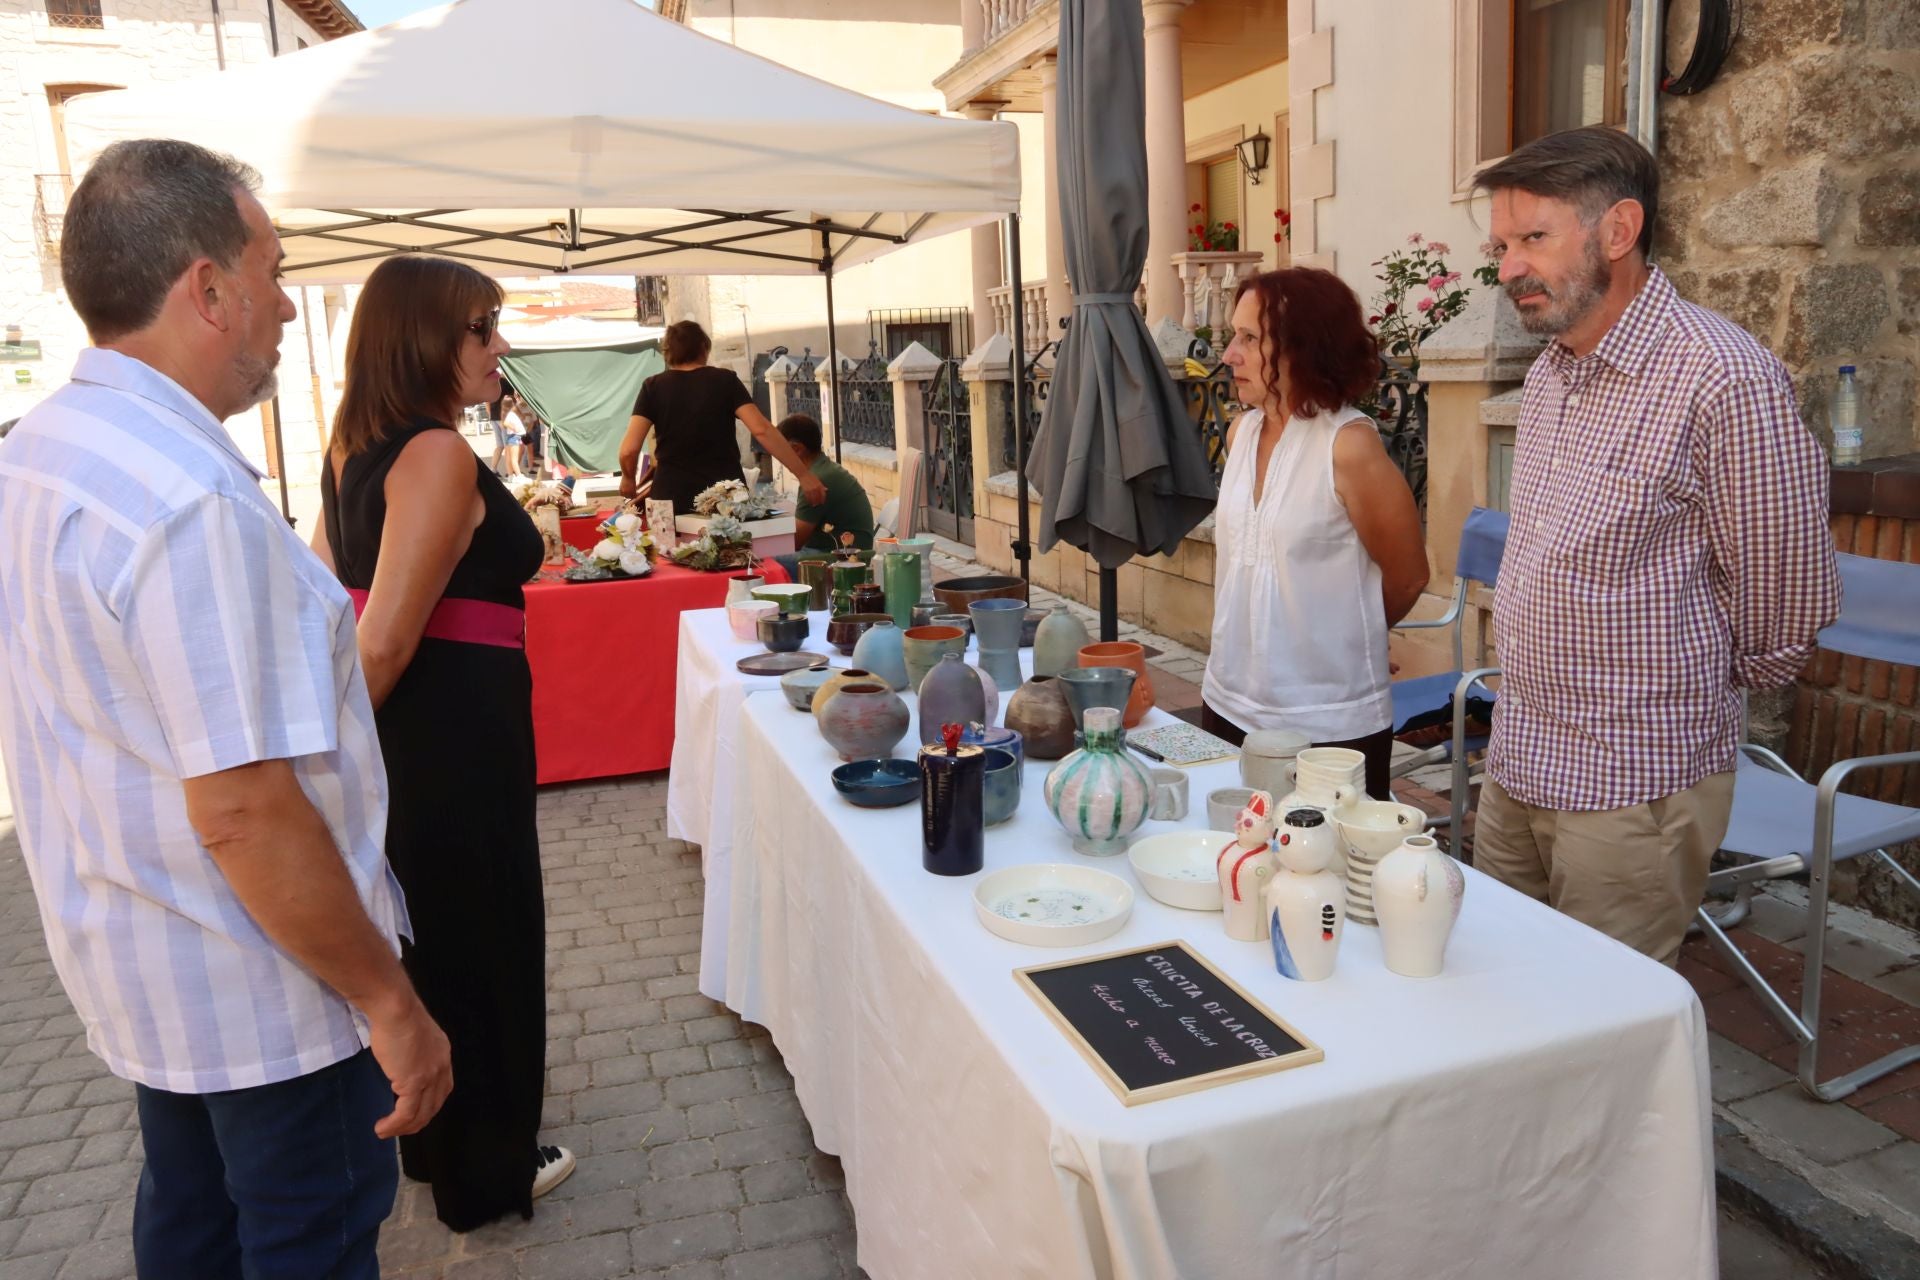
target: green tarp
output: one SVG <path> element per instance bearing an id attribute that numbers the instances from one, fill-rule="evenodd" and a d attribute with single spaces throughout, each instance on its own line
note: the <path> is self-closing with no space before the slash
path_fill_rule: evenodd
<path id="1" fill-rule="evenodd" d="M 530 402 L 550 430 L 548 453 L 576 472 L 611 472 L 618 468 L 618 451 L 643 380 L 665 367 L 654 340 L 623 345 L 583 349 L 515 352 L 502 357 L 501 364 L 509 383 Z"/>

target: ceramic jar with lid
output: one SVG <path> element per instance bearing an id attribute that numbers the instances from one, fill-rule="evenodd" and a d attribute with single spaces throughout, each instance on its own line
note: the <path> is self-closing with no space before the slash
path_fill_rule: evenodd
<path id="1" fill-rule="evenodd" d="M 1286 796 L 1295 790 L 1294 762 L 1299 752 L 1311 745 L 1307 735 L 1293 730 L 1280 729 L 1276 730 L 1255 730 L 1247 734 L 1241 748 L 1240 768 L 1243 787 L 1264 791 L 1275 797 Z"/>

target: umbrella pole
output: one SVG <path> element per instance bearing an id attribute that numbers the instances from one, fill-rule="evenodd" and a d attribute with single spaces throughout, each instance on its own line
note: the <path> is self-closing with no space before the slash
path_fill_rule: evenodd
<path id="1" fill-rule="evenodd" d="M 1117 569 L 1102 568 L 1099 572 L 1099 614 L 1100 638 L 1102 642 L 1117 642 Z"/>
<path id="2" fill-rule="evenodd" d="M 822 259 L 826 285 L 827 339 L 826 361 L 829 371 L 830 394 L 833 413 L 834 433 L 834 453 L 836 464 L 842 460 L 842 413 L 838 367 L 834 310 L 833 275 L 831 257 Z"/>
<path id="3" fill-rule="evenodd" d="M 1008 245 L 1011 311 L 1013 324 L 1011 372 L 1012 413 L 1015 450 L 1017 536 L 1011 548 L 1018 563 L 1021 578 L 1030 582 L 1029 503 L 1025 425 L 1027 419 L 1024 302 L 1022 297 L 1020 243 L 1020 215 L 1016 212 L 1007 215 L 1006 232 Z"/>

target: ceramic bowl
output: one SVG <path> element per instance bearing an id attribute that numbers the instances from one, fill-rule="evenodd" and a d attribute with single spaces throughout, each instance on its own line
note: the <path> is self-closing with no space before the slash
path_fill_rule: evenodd
<path id="1" fill-rule="evenodd" d="M 767 601 L 749 600 L 726 605 L 729 626 L 736 639 L 751 644 L 757 641 L 757 623 L 760 618 L 775 615 L 778 611 L 779 605 Z"/>
<path id="2" fill-rule="evenodd" d="M 1058 864 L 1032 864 L 1005 868 L 984 877 L 976 886 L 973 897 L 977 917 L 985 928 L 1006 940 L 1025 945 L 1048 947 L 1078 946 L 1099 941 L 1119 931 L 1130 917 L 1134 899 L 1133 889 L 1122 877 L 1086 866 Z"/>
<path id="3" fill-rule="evenodd" d="M 997 747 L 989 747 L 984 750 L 985 772 L 983 783 L 984 825 L 993 826 L 1011 819 L 1017 812 L 1020 804 L 1022 783 L 1022 762 L 1013 752 Z"/>
<path id="4" fill-rule="evenodd" d="M 833 769 L 831 777 L 834 788 L 853 805 L 869 808 L 888 808 L 906 804 L 917 799 L 922 791 L 918 762 L 901 759 L 869 759 L 843 764 Z"/>
<path id="5" fill-rule="evenodd" d="M 1415 806 L 1400 803 L 1368 799 L 1330 814 L 1355 859 L 1373 864 L 1397 847 L 1407 836 L 1422 834 L 1429 820 L 1427 814 Z"/>
<path id="6" fill-rule="evenodd" d="M 1241 787 L 1218 788 L 1207 795 L 1208 823 L 1212 830 L 1231 833 L 1235 831 L 1239 814 L 1251 800 L 1254 789 Z"/>
<path id="7" fill-rule="evenodd" d="M 964 613 L 973 601 L 994 598 L 1027 599 L 1027 582 L 1019 577 L 1004 575 L 978 575 L 967 577 L 946 579 L 935 583 L 932 591 L 947 613 Z"/>
<path id="8" fill-rule="evenodd" d="M 1231 843 L 1231 837 L 1218 831 L 1184 830 L 1150 836 L 1135 842 L 1128 850 L 1128 858 L 1143 888 L 1152 897 L 1171 906 L 1196 911 L 1220 911 L 1222 903 L 1216 860 L 1224 847 Z"/>
<path id="9" fill-rule="evenodd" d="M 808 637 L 810 632 L 808 617 L 803 614 L 797 617 L 786 617 L 773 612 L 759 618 L 756 624 L 756 633 L 760 642 L 772 652 L 779 653 L 796 651 Z"/>
<path id="10" fill-rule="evenodd" d="M 970 634 L 972 630 L 972 617 L 966 614 L 933 613 L 926 625 L 955 627 Z"/>
<path id="11" fill-rule="evenodd" d="M 781 689 L 786 699 L 795 710 L 811 713 L 813 697 L 828 680 L 841 673 L 842 669 L 823 666 L 816 668 L 805 668 L 792 671 L 781 677 L 780 682 Z"/>
<path id="12" fill-rule="evenodd" d="M 810 606 L 812 589 L 804 583 L 785 583 L 755 587 L 752 594 L 755 600 L 774 602 L 785 616 L 800 616 L 805 614 Z"/>
<path id="13" fill-rule="evenodd" d="M 892 622 L 891 614 L 849 612 L 832 617 L 828 622 L 827 639 L 841 654 L 850 656 L 859 639 L 868 628 L 883 620 Z"/>

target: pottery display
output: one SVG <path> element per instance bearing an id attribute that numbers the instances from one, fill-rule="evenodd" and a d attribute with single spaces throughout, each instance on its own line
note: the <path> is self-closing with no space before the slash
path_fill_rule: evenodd
<path id="1" fill-rule="evenodd" d="M 846 761 L 887 757 L 908 732 L 911 717 L 904 701 L 883 683 L 871 682 L 844 685 L 828 699 L 818 717 L 821 733 L 832 748 Z"/>
<path id="2" fill-rule="evenodd" d="M 932 554 L 935 548 L 935 540 L 929 536 L 920 535 L 900 539 L 898 544 L 900 551 L 916 554 L 921 562 L 920 572 L 921 584 L 920 593 L 916 601 L 917 605 L 932 610 L 937 604 L 933 591 L 933 577 Z"/>
<path id="3" fill-rule="evenodd" d="M 1253 798 L 1254 790 L 1246 788 L 1220 788 L 1209 792 L 1207 798 L 1208 823 L 1210 830 L 1230 832 L 1235 830 L 1239 814 Z"/>
<path id="4" fill-rule="evenodd" d="M 1216 912 L 1221 909 L 1221 889 L 1217 869 L 1221 840 L 1220 834 L 1210 831 L 1182 830 L 1150 836 L 1132 842 L 1127 855 L 1137 879 L 1150 896 L 1168 905 L 1189 910 Z"/>
<path id="5" fill-rule="evenodd" d="M 1022 734 L 1027 757 L 1040 760 L 1058 760 L 1073 750 L 1075 727 L 1074 716 L 1061 683 L 1055 677 L 1034 677 L 1020 684 L 1008 700 L 1003 718 L 1004 725 Z"/>
<path id="6" fill-rule="evenodd" d="M 876 579 L 883 585 L 887 612 L 892 615 L 897 626 L 903 631 L 913 625 L 912 612 L 919 603 L 921 567 L 921 557 L 911 552 L 894 550 L 874 557 Z"/>
<path id="7" fill-rule="evenodd" d="M 886 614 L 865 614 L 848 612 L 834 615 L 827 624 L 827 640 L 843 655 L 851 656 L 859 640 L 867 630 L 880 622 L 892 626 L 891 616 Z"/>
<path id="8" fill-rule="evenodd" d="M 920 791 L 920 777 L 916 762 L 889 758 L 856 761 L 840 765 L 833 770 L 831 777 L 834 788 L 853 805 L 868 808 L 889 808 L 909 803 L 918 798 Z"/>
<path id="9" fill-rule="evenodd" d="M 904 657 L 902 632 L 887 615 L 874 615 L 874 620 L 860 635 L 851 652 L 853 664 L 872 672 L 896 691 L 904 691 L 908 686 L 908 675 Z M 863 617 L 856 614 L 848 617 Z"/>
<path id="10" fill-rule="evenodd" d="M 1017 686 L 1022 680 L 1019 658 L 1021 618 L 1025 610 L 1024 602 L 1010 599 L 990 599 L 971 602 L 968 611 L 973 620 L 973 630 L 978 642 L 978 664 L 992 674 L 997 684 L 1008 689 Z"/>
<path id="11" fill-rule="evenodd" d="M 984 779 L 984 821 L 986 826 L 993 826 L 1011 819 L 1018 809 L 1021 796 L 1023 771 L 1020 759 L 1012 752 L 999 748 L 983 748 L 986 761 Z"/>
<path id="12" fill-rule="evenodd" d="M 863 558 L 841 558 L 831 568 L 832 589 L 830 600 L 830 612 L 836 616 L 856 612 L 867 612 L 854 609 L 853 592 L 856 587 L 867 581 L 867 567 Z"/>
<path id="13" fill-rule="evenodd" d="M 1235 818 L 1234 837 L 1220 849 L 1215 866 L 1227 936 L 1240 941 L 1262 942 L 1268 939 L 1269 923 L 1264 890 L 1279 866 L 1270 844 L 1276 827 L 1272 811 L 1272 797 L 1265 792 L 1254 791 Z"/>
<path id="14" fill-rule="evenodd" d="M 1325 812 L 1309 806 L 1286 810 L 1272 843 L 1281 866 L 1265 888 L 1275 966 L 1282 976 L 1301 981 L 1320 981 L 1330 976 L 1334 969 L 1346 914 L 1345 879 L 1331 869 L 1338 838 Z"/>
<path id="15" fill-rule="evenodd" d="M 1079 665 L 1079 651 L 1092 641 L 1083 624 L 1064 605 L 1054 608 L 1039 624 L 1032 640 L 1034 675 L 1055 675 Z"/>
<path id="16" fill-rule="evenodd" d="M 1367 799 L 1333 813 L 1334 823 L 1346 846 L 1346 874 L 1349 918 L 1356 924 L 1372 926 L 1378 923 L 1374 906 L 1372 882 L 1379 860 L 1398 847 L 1407 836 L 1422 833 L 1428 819 L 1424 811 L 1407 804 Z"/>
<path id="17" fill-rule="evenodd" d="M 812 555 L 801 555 L 797 560 L 800 581 L 809 587 L 810 593 L 809 609 L 813 611 L 828 611 L 831 607 L 832 580 L 831 575 L 832 561 L 824 552 Z"/>
<path id="18" fill-rule="evenodd" d="M 772 653 L 785 653 L 797 650 L 810 634 L 809 619 L 804 613 L 794 618 L 774 613 L 760 617 L 756 623 L 756 633 L 760 642 Z"/>
<path id="19" fill-rule="evenodd" d="M 986 720 L 984 689 L 978 671 L 967 665 L 957 653 L 946 652 L 938 663 L 921 681 L 918 688 L 919 741 L 923 744 L 941 741 L 943 726 L 950 723 L 962 726 Z"/>
<path id="20" fill-rule="evenodd" d="M 1133 642 L 1106 642 L 1083 646 L 1078 652 L 1079 665 L 1083 667 L 1122 667 L 1134 671 L 1136 678 L 1123 718 L 1125 728 L 1135 728 L 1156 703 L 1151 680 L 1147 672 L 1143 646 Z"/>
<path id="21" fill-rule="evenodd" d="M 1189 806 L 1188 774 L 1178 768 L 1160 767 L 1148 770 L 1151 785 L 1150 818 L 1157 821 L 1179 821 L 1186 818 Z"/>
<path id="22" fill-rule="evenodd" d="M 1119 931 L 1129 921 L 1134 899 L 1133 889 L 1123 877 L 1085 865 L 1028 864 L 1003 868 L 982 878 L 973 891 L 976 915 L 985 929 L 1005 939 L 1022 945 L 1068 947 L 1095 943 Z"/>
<path id="23" fill-rule="evenodd" d="M 962 725 L 950 722 L 940 728 L 941 742 L 921 747 L 917 760 L 921 778 L 923 869 L 937 875 L 955 876 L 970 875 L 982 869 L 984 857 L 984 790 L 986 763 L 985 749 L 961 744 Z"/>
<path id="24" fill-rule="evenodd" d="M 966 612 L 969 604 L 976 600 L 995 598 L 1027 600 L 1027 582 L 1021 578 L 1007 575 L 981 575 L 972 577 L 950 578 L 933 584 L 933 593 L 942 606 L 942 612 Z"/>
<path id="25" fill-rule="evenodd" d="M 814 698 L 819 689 L 836 674 L 834 669 L 827 667 L 798 669 L 781 676 L 780 683 L 781 691 L 795 711 L 811 712 Z"/>
<path id="26" fill-rule="evenodd" d="M 1302 732 L 1283 730 L 1256 730 L 1246 735 L 1241 747 L 1240 772 L 1243 784 L 1249 788 L 1266 791 L 1275 796 L 1285 796 L 1295 791 L 1294 761 L 1300 751 L 1310 746 L 1310 739 Z"/>
<path id="27" fill-rule="evenodd" d="M 778 613 L 778 605 L 771 602 L 750 599 L 726 605 L 726 611 L 730 629 L 735 638 L 744 643 L 755 643 L 757 639 L 757 623 L 760 618 Z"/>
<path id="28" fill-rule="evenodd" d="M 864 581 L 853 586 L 851 594 L 852 611 L 863 613 L 886 613 L 891 618 L 891 611 L 887 609 L 885 593 L 883 586 L 872 581 Z"/>
<path id="29" fill-rule="evenodd" d="M 1090 668 L 1073 667 L 1060 671 L 1057 677 L 1073 713 L 1076 732 L 1083 732 L 1085 712 L 1093 706 L 1107 706 L 1124 711 L 1130 701 L 1132 688 L 1138 678 L 1132 670 L 1120 667 L 1100 667 Z"/>
<path id="30" fill-rule="evenodd" d="M 1151 782 L 1142 764 L 1122 747 L 1120 714 L 1112 708 L 1096 707 L 1087 712 L 1085 734 L 1086 746 L 1063 759 L 1048 773 L 1043 790 L 1048 810 L 1070 835 L 1075 851 L 1092 856 L 1111 856 L 1126 852 L 1126 838 L 1145 821 L 1151 802 Z M 1033 751 L 1033 738 L 1028 737 L 1028 750 Z"/>
<path id="31" fill-rule="evenodd" d="M 1024 745 L 1022 735 L 1014 730 L 985 723 L 968 724 L 963 733 L 963 742 L 974 745 L 1006 750 L 1024 763 Z"/>
<path id="32" fill-rule="evenodd" d="M 828 671 L 827 677 L 814 692 L 809 708 L 817 720 L 828 701 L 844 687 L 851 684 L 884 683 L 882 679 L 869 671 L 856 666 Z"/>
<path id="33" fill-rule="evenodd" d="M 1443 852 L 1431 836 L 1412 835 L 1381 859 L 1372 876 L 1373 905 L 1379 920 L 1383 956 L 1389 970 L 1407 977 L 1432 977 L 1441 973 L 1447 943 L 1462 906 L 1465 879 L 1459 864 Z"/>
<path id="34" fill-rule="evenodd" d="M 747 601 L 753 599 L 753 591 L 764 584 L 764 579 L 757 575 L 743 575 L 729 579 L 725 603 L 730 605 Z"/>
<path id="35" fill-rule="evenodd" d="M 909 688 L 917 692 L 921 681 L 946 654 L 964 655 L 967 645 L 967 635 L 956 628 L 928 626 L 910 628 L 903 633 L 903 655 Z"/>

